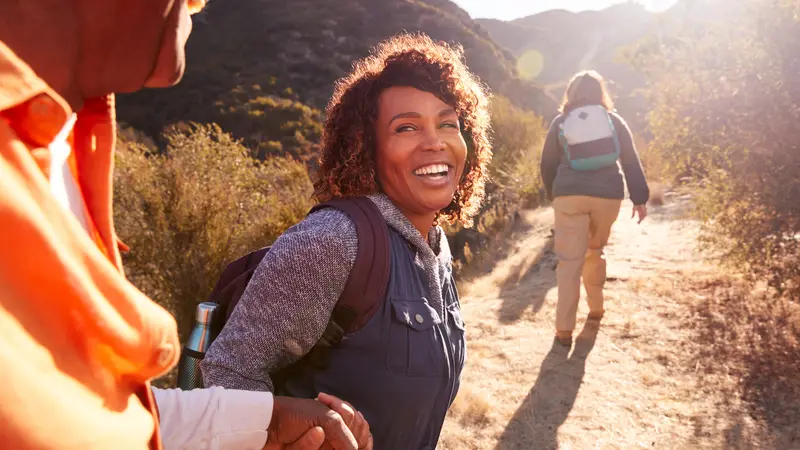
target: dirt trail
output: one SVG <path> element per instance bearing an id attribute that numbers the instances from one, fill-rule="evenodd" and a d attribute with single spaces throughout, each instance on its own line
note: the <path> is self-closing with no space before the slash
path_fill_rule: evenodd
<path id="1" fill-rule="evenodd" d="M 641 225 L 630 219 L 630 202 L 626 202 L 614 229 L 607 252 L 608 261 L 607 314 L 598 328 L 583 328 L 587 307 L 583 299 L 579 310 L 576 342 L 570 351 L 553 344 L 553 327 L 556 296 L 555 260 L 550 235 L 552 211 L 547 209 L 524 213 L 523 219 L 529 228 L 516 239 L 516 247 L 508 258 L 498 263 L 489 274 L 461 286 L 463 308 L 469 331 L 468 362 L 461 390 L 443 431 L 443 449 L 636 449 L 752 448 L 745 437 L 760 427 L 741 412 L 736 400 L 721 398 L 726 389 L 706 388 L 700 364 L 690 358 L 697 344 L 687 324 L 693 319 L 687 303 L 696 295 L 687 284 L 690 279 L 697 280 L 717 270 L 695 251 L 697 224 L 681 217 L 688 200 L 672 198 L 664 207 L 651 208 L 651 216 Z M 716 384 L 734 383 L 723 378 Z"/>

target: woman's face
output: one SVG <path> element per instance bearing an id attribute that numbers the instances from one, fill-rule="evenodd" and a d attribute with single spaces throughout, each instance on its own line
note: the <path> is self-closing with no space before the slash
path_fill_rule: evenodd
<path id="1" fill-rule="evenodd" d="M 436 213 L 450 205 L 465 167 L 467 148 L 461 133 L 459 119 L 455 110 L 432 94 L 412 87 L 392 87 L 383 91 L 379 98 L 376 128 L 377 146 L 376 162 L 379 180 L 385 194 L 407 215 L 424 216 Z"/>

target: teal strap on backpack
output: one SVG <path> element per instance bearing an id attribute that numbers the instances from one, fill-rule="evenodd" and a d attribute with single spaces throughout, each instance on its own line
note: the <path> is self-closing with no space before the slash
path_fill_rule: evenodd
<path id="1" fill-rule="evenodd" d="M 559 138 L 563 143 L 563 149 L 568 162 L 573 170 L 584 171 L 596 170 L 614 165 L 620 157 L 621 152 L 619 138 L 614 125 L 610 113 L 608 119 L 614 144 L 614 153 L 607 154 L 583 159 L 576 160 L 572 160 L 567 141 L 562 128 L 559 132 Z"/>

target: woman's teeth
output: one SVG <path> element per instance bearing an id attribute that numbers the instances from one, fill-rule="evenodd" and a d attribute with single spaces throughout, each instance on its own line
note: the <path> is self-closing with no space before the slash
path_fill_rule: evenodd
<path id="1" fill-rule="evenodd" d="M 414 174 L 419 176 L 428 175 L 446 175 L 449 171 L 449 167 L 445 164 L 433 164 L 419 168 L 414 171 Z"/>

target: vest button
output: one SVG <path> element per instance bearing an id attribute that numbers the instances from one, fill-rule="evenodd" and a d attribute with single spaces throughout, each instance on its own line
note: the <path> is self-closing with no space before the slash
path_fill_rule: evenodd
<path id="1" fill-rule="evenodd" d="M 39 95 L 32 100 L 29 106 L 29 112 L 38 118 L 46 117 L 46 116 L 54 114 L 54 110 L 57 108 L 57 104 L 49 97 L 45 95 Z"/>
<path id="2" fill-rule="evenodd" d="M 419 314 L 416 314 L 415 319 L 418 323 L 422 324 L 424 322 L 424 318 Z"/>

